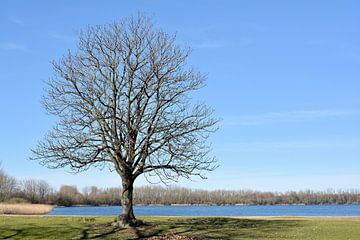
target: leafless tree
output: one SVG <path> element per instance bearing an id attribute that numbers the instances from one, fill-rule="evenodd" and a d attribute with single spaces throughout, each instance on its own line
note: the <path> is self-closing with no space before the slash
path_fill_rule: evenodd
<path id="1" fill-rule="evenodd" d="M 29 201 L 32 203 L 38 203 L 37 181 L 34 179 L 27 179 L 21 182 L 21 184 L 22 190 L 24 194 L 28 201 Z"/>
<path id="2" fill-rule="evenodd" d="M 31 179 L 27 179 L 22 181 L 21 181 L 20 185 L 21 187 L 21 191 L 26 199 L 30 202 L 33 203 L 47 203 L 49 199 L 49 197 L 53 194 L 53 190 L 52 188 L 46 181 L 42 180 Z"/>
<path id="3" fill-rule="evenodd" d="M 53 62 L 54 76 L 48 82 L 47 94 L 44 99 L 44 105 L 48 113 L 58 116 L 59 120 L 54 128 L 34 150 L 32 158 L 51 168 L 69 167 L 76 172 L 88 169 L 91 166 L 109 166 L 119 174 L 122 180 L 122 213 L 119 217 L 122 226 L 130 226 L 137 223 L 133 211 L 133 184 L 136 178 L 142 174 L 158 176 L 161 181 L 176 180 L 180 177 L 190 178 L 193 174 L 202 177 L 203 170 L 214 170 L 215 159 L 209 155 L 210 148 L 207 142 L 208 135 L 215 130 L 217 119 L 212 117 L 213 110 L 202 103 L 193 103 L 190 93 L 202 87 L 206 77 L 185 64 L 191 50 L 175 45 L 175 37 L 154 29 L 150 19 L 142 15 L 109 25 L 90 27 L 80 34 L 77 52 L 70 52 L 59 61 Z"/>
<path id="4" fill-rule="evenodd" d="M 78 191 L 77 187 L 76 186 L 68 185 L 62 185 L 59 190 L 56 202 L 60 205 L 65 206 L 70 206 L 74 204 L 82 202 L 82 196 Z"/>
<path id="5" fill-rule="evenodd" d="M 54 191 L 52 187 L 44 180 L 38 180 L 37 183 L 37 192 L 39 200 L 40 203 L 44 203 L 48 202 L 50 197 L 53 193 Z"/>
<path id="6" fill-rule="evenodd" d="M 2 202 L 6 200 L 11 197 L 11 194 L 15 191 L 17 186 L 16 181 L 15 179 L 7 175 L 1 168 L 1 160 L 0 163 L 0 202 Z"/>

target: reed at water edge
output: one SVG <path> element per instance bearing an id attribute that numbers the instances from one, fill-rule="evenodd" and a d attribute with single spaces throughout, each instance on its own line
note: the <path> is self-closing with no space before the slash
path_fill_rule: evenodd
<path id="1" fill-rule="evenodd" d="M 37 215 L 46 214 L 50 212 L 54 207 L 53 205 L 37 204 L 26 204 L 28 203 L 20 204 L 14 204 L 0 203 L 0 214 L 5 214 L 24 215 Z"/>

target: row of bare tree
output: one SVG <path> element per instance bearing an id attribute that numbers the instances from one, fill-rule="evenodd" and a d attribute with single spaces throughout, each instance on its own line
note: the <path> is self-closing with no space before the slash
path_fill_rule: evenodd
<path id="1" fill-rule="evenodd" d="M 47 203 L 51 201 L 53 196 L 57 193 L 54 190 L 46 181 L 42 180 L 29 179 L 25 180 L 18 180 L 8 175 L 2 170 L 0 168 L 0 202 L 4 202 L 8 201 L 13 202 L 20 202 L 43 203 Z"/>
<path id="2" fill-rule="evenodd" d="M 335 191 L 330 189 L 325 191 L 312 191 L 310 190 L 294 192 L 296 191 L 291 191 L 283 193 L 279 192 L 266 192 L 250 190 L 213 190 L 213 191 L 175 187 L 146 186 L 135 189 L 135 203 L 140 204 L 194 204 L 219 205 L 234 205 L 238 204 L 261 205 L 290 204 L 304 204 L 308 205 L 313 204 L 360 204 L 360 191 L 358 190 Z"/>
<path id="3" fill-rule="evenodd" d="M 143 186 L 134 189 L 134 203 L 140 205 L 152 205 L 159 204 L 164 205 L 177 204 L 222 205 L 248 204 L 259 205 L 290 204 L 360 204 L 360 190 L 355 190 L 337 191 L 333 190 L 321 191 L 313 191 L 309 190 L 296 192 L 292 191 L 283 193 L 277 192 L 265 192 L 249 190 L 216 190 L 212 191 L 186 188 L 172 186 L 168 187 L 154 186 Z M 76 186 L 63 185 L 57 192 L 45 180 L 37 180 L 31 179 L 19 181 L 9 176 L 0 170 L 0 202 L 19 202 L 44 203 L 66 206 L 77 205 L 81 204 L 88 205 L 120 205 L 121 188 L 109 188 L 103 189 L 95 186 L 87 187 L 79 191 Z"/>

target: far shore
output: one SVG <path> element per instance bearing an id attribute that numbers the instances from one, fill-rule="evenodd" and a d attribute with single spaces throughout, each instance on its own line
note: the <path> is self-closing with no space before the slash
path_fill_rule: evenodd
<path id="1" fill-rule="evenodd" d="M 327 205 L 335 205 L 333 206 L 340 205 L 359 205 L 357 204 L 134 204 L 134 206 L 307 206 L 314 205 L 318 206 Z M 55 207 L 99 207 L 118 206 L 122 206 L 120 205 L 97 205 L 77 204 L 73 204 L 75 205 L 67 206 L 60 206 L 62 205 L 56 206 L 55 204 Z"/>

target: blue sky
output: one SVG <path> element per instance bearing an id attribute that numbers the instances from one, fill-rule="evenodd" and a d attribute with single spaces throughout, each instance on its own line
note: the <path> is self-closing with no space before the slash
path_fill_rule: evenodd
<path id="1" fill-rule="evenodd" d="M 196 94 L 196 100 L 204 101 L 216 110 L 216 116 L 222 118 L 219 131 L 211 138 L 214 153 L 221 167 L 207 175 L 207 180 L 180 181 L 178 185 L 195 188 L 216 189 L 251 189 L 277 191 L 308 189 L 320 190 L 329 188 L 338 189 L 360 188 L 360 13 L 360 3 L 356 1 L 193 1 L 147 1 L 8 1 L 0 2 L 0 159 L 4 169 L 8 174 L 18 178 L 37 178 L 46 180 L 55 187 L 65 184 L 76 184 L 80 188 L 91 185 L 103 187 L 118 186 L 121 180 L 115 174 L 95 169 L 76 175 L 68 173 L 66 169 L 50 170 L 28 159 L 30 151 L 54 123 L 54 118 L 46 114 L 40 103 L 45 80 L 52 76 L 50 61 L 57 59 L 69 49 L 75 49 L 78 31 L 89 25 L 109 23 L 140 12 L 153 16 L 156 26 L 170 33 L 177 33 L 178 44 L 191 46 L 194 50 L 188 62 L 208 75 L 207 86 Z M 144 179 L 137 179 L 137 185 L 147 184 Z"/>

